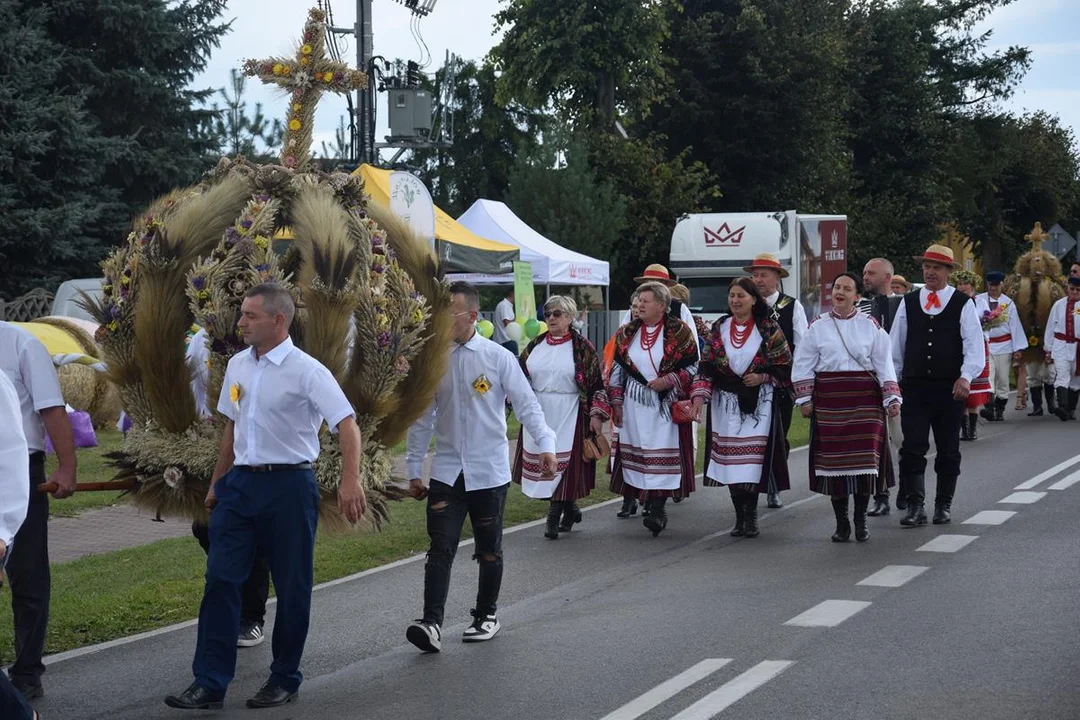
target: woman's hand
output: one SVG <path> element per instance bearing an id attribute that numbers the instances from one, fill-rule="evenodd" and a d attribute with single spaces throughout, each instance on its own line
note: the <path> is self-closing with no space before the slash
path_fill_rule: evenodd
<path id="1" fill-rule="evenodd" d="M 901 404 L 893 402 L 888 407 L 887 411 L 890 418 L 897 418 L 900 414 L 901 408 Z"/>
<path id="2" fill-rule="evenodd" d="M 591 417 L 589 426 L 591 431 L 594 435 L 598 435 L 602 434 L 603 426 L 603 421 L 598 417 L 594 416 Z"/>
<path id="3" fill-rule="evenodd" d="M 673 385 L 673 380 L 668 376 L 660 376 L 648 383 L 649 388 L 657 392 L 663 392 L 669 390 Z"/>
<path id="4" fill-rule="evenodd" d="M 807 403 L 800 406 L 800 410 L 803 418 L 811 418 L 813 408 L 811 403 Z"/>
<path id="5" fill-rule="evenodd" d="M 622 427 L 623 423 L 623 409 L 621 406 L 613 408 L 613 415 L 612 419 L 613 423 L 616 427 Z"/>
<path id="6" fill-rule="evenodd" d="M 698 422 L 703 422 L 703 401 L 701 397 L 692 398 L 692 403 L 693 415 Z"/>
<path id="7" fill-rule="evenodd" d="M 767 375 L 760 373 L 749 373 L 744 376 L 743 381 L 746 386 L 751 387 L 756 387 L 762 385 L 767 380 Z"/>

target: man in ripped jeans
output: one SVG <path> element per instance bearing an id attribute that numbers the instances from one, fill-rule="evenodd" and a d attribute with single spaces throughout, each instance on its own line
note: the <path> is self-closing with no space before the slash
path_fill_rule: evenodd
<path id="1" fill-rule="evenodd" d="M 430 543 L 425 569 L 424 616 L 408 627 L 406 638 L 423 652 L 440 652 L 445 602 L 448 594 L 451 569 L 466 515 L 471 519 L 475 540 L 475 556 L 479 566 L 479 584 L 473 620 L 462 636 L 465 643 L 491 640 L 501 628 L 496 613 L 503 572 L 502 546 L 503 516 L 510 475 L 504 406 L 508 398 L 520 422 L 540 444 L 543 473 L 553 477 L 556 470 L 555 433 L 547 426 L 543 412 L 515 356 L 501 346 L 480 336 L 475 330 L 480 305 L 477 290 L 466 282 L 451 284 L 454 344 L 447 369 L 432 405 L 410 430 L 407 443 L 407 462 L 412 494 L 418 499 L 427 497 L 427 527 Z M 430 475 L 430 490 L 421 479 L 423 462 L 433 435 L 436 443 Z"/>

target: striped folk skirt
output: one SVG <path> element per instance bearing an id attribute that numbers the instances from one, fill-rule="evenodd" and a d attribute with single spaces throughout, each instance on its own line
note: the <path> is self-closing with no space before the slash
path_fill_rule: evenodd
<path id="1" fill-rule="evenodd" d="M 972 381 L 969 395 L 966 401 L 966 408 L 970 411 L 977 410 L 990 402 L 992 398 L 992 387 L 990 379 L 991 368 L 990 363 L 989 343 L 984 340 L 984 346 L 986 354 L 986 363 L 982 372 L 979 376 Z"/>
<path id="2" fill-rule="evenodd" d="M 588 496 L 595 486 L 596 470 L 596 461 L 585 461 L 583 447 L 585 433 L 588 427 L 589 417 L 583 413 L 579 413 L 574 433 L 573 444 L 569 453 L 558 455 L 559 469 L 563 476 L 550 499 L 555 502 L 565 502 L 576 501 Z M 540 475 L 540 460 L 538 455 L 523 452 L 523 429 L 519 435 L 512 473 L 512 481 L 520 485 L 524 470 L 528 470 L 530 475 L 535 477 Z"/>
<path id="3" fill-rule="evenodd" d="M 881 389 L 877 379 L 864 372 L 818 372 L 814 385 L 809 458 L 810 474 L 810 489 L 814 492 L 827 495 L 871 494 L 884 492 L 895 483 L 889 451 L 886 420 Z"/>
<path id="4" fill-rule="evenodd" d="M 619 443 L 612 447 L 613 463 L 609 490 L 626 498 L 633 498 L 643 502 L 652 499 L 671 497 L 688 497 L 695 489 L 695 462 L 693 444 L 693 423 L 678 425 L 678 438 L 679 446 L 677 452 L 681 475 L 679 488 L 675 490 L 646 490 L 635 487 L 624 481 L 624 463 L 634 468 L 639 472 L 646 472 L 649 465 L 649 452 Z"/>

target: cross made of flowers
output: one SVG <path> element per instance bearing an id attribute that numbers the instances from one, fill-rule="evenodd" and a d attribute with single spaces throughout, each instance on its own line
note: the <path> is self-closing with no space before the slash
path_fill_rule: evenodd
<path id="1" fill-rule="evenodd" d="M 266 60 L 246 60 L 243 69 L 247 76 L 256 77 L 266 84 L 276 85 L 288 92 L 289 108 L 286 118 L 282 163 L 286 168 L 305 170 L 310 160 L 314 114 L 320 97 L 326 92 L 342 94 L 367 87 L 369 77 L 361 71 L 351 69 L 344 63 L 329 58 L 326 53 L 326 38 L 325 11 L 314 7 L 309 13 L 295 58 L 274 57 Z"/>

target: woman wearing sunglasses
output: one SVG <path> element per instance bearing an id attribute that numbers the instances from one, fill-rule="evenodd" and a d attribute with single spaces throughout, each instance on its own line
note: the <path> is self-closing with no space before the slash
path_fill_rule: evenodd
<path id="1" fill-rule="evenodd" d="M 552 295 L 543 307 L 547 330 L 532 341 L 520 356 L 520 363 L 539 401 L 548 424 L 556 434 L 557 471 L 554 478 L 542 475 L 539 446 L 525 428 L 521 430 L 512 478 L 528 497 L 551 500 L 544 535 L 550 539 L 557 539 L 560 532 L 569 532 L 582 517 L 577 501 L 587 496 L 595 486 L 596 458 L 586 459 L 585 443 L 601 433 L 603 422 L 610 416 L 599 357 L 591 342 L 572 327 L 578 310 L 572 298 Z"/>

